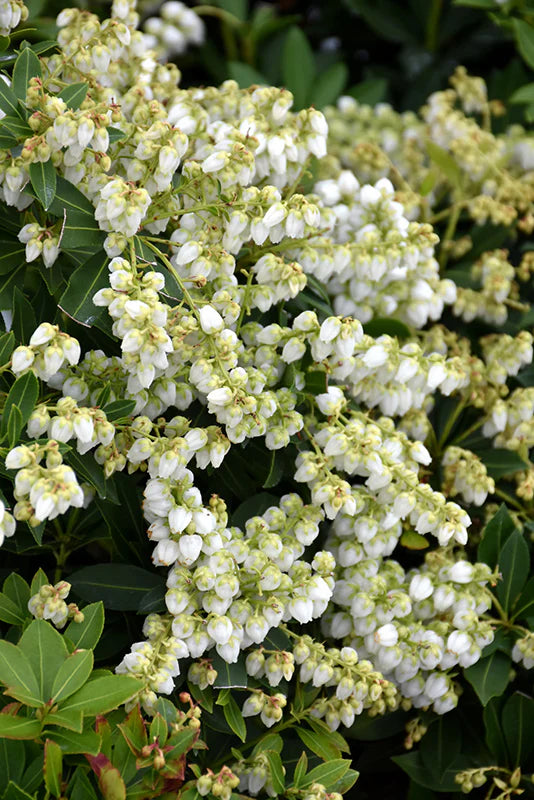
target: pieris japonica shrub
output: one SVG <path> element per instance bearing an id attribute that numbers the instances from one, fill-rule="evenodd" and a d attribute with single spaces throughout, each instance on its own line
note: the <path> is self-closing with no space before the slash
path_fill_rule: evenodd
<path id="1" fill-rule="evenodd" d="M 483 82 L 458 70 L 451 90 L 432 96 L 421 115 L 399 115 L 384 106 L 372 111 L 345 97 L 324 115 L 312 107 L 294 113 L 290 91 L 268 86 L 181 88 L 179 68 L 163 61 L 156 23 L 139 30 L 135 5 L 115 0 L 108 20 L 74 8 L 59 13 L 57 42 L 23 46 L 5 58 L 11 66 L 0 83 L 1 282 L 2 484 L 0 526 L 6 577 L 0 597 L 0 681 L 6 691 L 0 726 L 6 760 L 4 796 L 136 798 L 261 795 L 338 800 L 357 780 L 346 739 L 405 729 L 407 747 L 422 739 L 421 751 L 395 757 L 415 783 L 433 786 L 435 740 L 453 740 L 437 789 L 474 788 L 487 780 L 511 794 L 523 783 L 518 761 L 531 755 L 515 715 L 528 716 L 533 700 L 516 692 L 501 710 L 494 699 L 533 665 L 532 584 L 527 582 L 534 485 L 529 295 L 532 260 L 518 237 L 533 230 L 532 137 L 519 127 L 495 137 Z M 486 724 L 515 730 L 519 749 L 470 757 L 452 731 L 462 718 L 463 693 L 468 717 L 474 697 L 488 710 Z M 182 24 L 192 42 L 203 27 L 177 3 L 166 3 L 161 19 Z"/>

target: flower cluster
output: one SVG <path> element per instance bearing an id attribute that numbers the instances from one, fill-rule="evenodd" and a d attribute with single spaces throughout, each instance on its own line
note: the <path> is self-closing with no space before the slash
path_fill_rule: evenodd
<path id="1" fill-rule="evenodd" d="M 65 581 L 60 581 L 54 585 L 48 584 L 44 584 L 40 587 L 38 592 L 32 596 L 28 602 L 28 609 L 35 618 L 49 620 L 58 628 L 63 628 L 68 619 L 72 618 L 74 622 L 79 623 L 84 622 L 84 614 L 80 611 L 75 603 L 66 604 L 65 600 L 70 591 L 71 585 Z"/>

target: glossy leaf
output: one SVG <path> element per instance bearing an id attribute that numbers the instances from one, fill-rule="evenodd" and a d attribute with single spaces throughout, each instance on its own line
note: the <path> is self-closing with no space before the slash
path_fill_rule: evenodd
<path id="1" fill-rule="evenodd" d="M 19 647 L 5 640 L 0 640 L 0 682 L 6 686 L 9 694 L 29 706 L 38 707 L 43 704 L 44 694 L 34 671 L 31 662 Z"/>
<path id="2" fill-rule="evenodd" d="M 509 475 L 527 468 L 526 462 L 514 451 L 502 448 L 477 449 L 476 453 L 484 464 L 490 476 L 496 479 Z"/>
<path id="3" fill-rule="evenodd" d="M 299 737 L 306 747 L 325 761 L 341 758 L 341 752 L 331 740 L 327 733 L 313 732 L 301 727 L 297 727 L 296 731 Z"/>
<path id="4" fill-rule="evenodd" d="M 91 650 L 77 650 L 64 661 L 60 667 L 55 677 L 52 687 L 52 699 L 54 703 L 59 703 L 80 689 L 88 680 L 92 670 L 93 664 L 93 655 Z"/>
<path id="5" fill-rule="evenodd" d="M 530 559 L 529 550 L 521 531 L 517 530 L 510 535 L 499 554 L 499 569 L 502 575 L 502 580 L 497 586 L 497 595 L 505 611 L 510 611 L 517 597 L 525 584 L 529 571 Z"/>
<path id="6" fill-rule="evenodd" d="M 229 688 L 246 688 L 248 685 L 248 677 L 245 665 L 245 661 L 244 657 L 240 657 L 237 662 L 229 664 L 220 656 L 214 652 L 210 658 L 213 667 L 218 673 L 213 686 L 220 689 Z"/>
<path id="7" fill-rule="evenodd" d="M 104 406 L 103 410 L 106 416 L 109 421 L 115 421 L 131 415 L 135 408 L 136 403 L 132 400 L 124 400 L 120 399 L 112 402 Z"/>
<path id="8" fill-rule="evenodd" d="M 504 706 L 502 713 L 502 726 L 510 758 L 510 765 L 514 767 L 523 765 L 534 749 L 534 699 L 516 691 L 508 700 Z"/>
<path id="9" fill-rule="evenodd" d="M 30 371 L 17 378 L 10 390 L 5 402 L 4 410 L 2 416 L 0 430 L 4 435 L 7 431 L 8 420 L 11 409 L 14 405 L 19 409 L 22 425 L 26 424 L 36 404 L 39 392 L 39 383 L 34 373 Z"/>
<path id="10" fill-rule="evenodd" d="M 3 800 L 34 800 L 34 798 L 19 786 L 12 781 L 11 780 L 3 796 Z"/>
<path id="11" fill-rule="evenodd" d="M 10 625 L 20 625 L 24 624 L 26 617 L 16 604 L 5 594 L 2 592 L 0 595 L 0 620 Z"/>
<path id="12" fill-rule="evenodd" d="M 4 713 L 0 713 L 0 738 L 4 737 L 10 739 L 33 739 L 40 735 L 41 725 L 39 721 L 11 715 Z"/>
<path id="13" fill-rule="evenodd" d="M 12 87 L 18 99 L 25 102 L 29 82 L 32 77 L 42 77 L 42 71 L 40 61 L 38 57 L 29 47 L 25 47 L 21 52 L 16 61 L 13 69 L 12 82 Z"/>
<path id="14" fill-rule="evenodd" d="M 59 306 L 72 318 L 84 325 L 92 325 L 99 310 L 93 304 L 92 299 L 98 290 L 108 285 L 108 268 L 109 258 L 105 251 L 101 251 L 75 270 L 70 279 L 67 288 L 59 300 Z"/>
<path id="15" fill-rule="evenodd" d="M 59 744 L 64 754 L 86 754 L 95 755 L 99 753 L 101 742 L 100 737 L 91 730 L 86 730 L 81 733 L 54 728 L 55 729 L 47 729 L 43 732 L 43 736 L 50 738 Z"/>
<path id="16" fill-rule="evenodd" d="M 300 108 L 304 107 L 315 79 L 315 63 L 312 49 L 306 36 L 300 28 L 294 26 L 289 29 L 285 40 L 282 57 L 282 73 L 284 86 L 291 91 L 294 97 L 295 107 Z"/>
<path id="17" fill-rule="evenodd" d="M 91 680 L 65 702 L 62 707 L 71 710 L 78 710 L 90 716 L 94 716 L 112 711 L 134 695 L 142 688 L 142 684 L 134 678 L 126 675 L 110 675 Z"/>
<path id="18" fill-rule="evenodd" d="M 137 610 L 142 599 L 147 591 L 162 584 L 164 580 L 161 576 L 133 565 L 118 563 L 95 565 L 83 568 L 70 576 L 69 580 L 79 596 L 86 600 L 102 600 L 105 608 L 116 610 Z"/>
<path id="19" fill-rule="evenodd" d="M 66 103 L 69 108 L 74 110 L 78 109 L 85 99 L 89 88 L 88 83 L 84 82 L 74 83 L 67 86 L 59 92 L 58 97 L 62 99 Z"/>
<path id="20" fill-rule="evenodd" d="M 29 171 L 31 183 L 36 195 L 44 209 L 48 210 L 56 194 L 56 186 L 57 174 L 54 166 L 51 160 L 44 162 L 33 162 L 30 164 Z"/>
<path id="21" fill-rule="evenodd" d="M 48 714 L 46 719 L 47 725 L 52 725 L 67 729 L 81 734 L 83 730 L 83 714 L 79 711 L 71 711 L 62 709 L 58 709 Z"/>
<path id="22" fill-rule="evenodd" d="M 331 791 L 331 786 L 339 780 L 345 775 L 351 764 L 349 760 L 337 758 L 339 759 L 333 759 L 324 764 L 318 766 L 313 769 L 307 774 L 305 779 L 302 783 L 302 787 L 306 787 L 314 783 L 322 783 L 327 791 Z"/>
<path id="23" fill-rule="evenodd" d="M 454 714 L 448 714 L 441 717 L 430 725 L 424 739 L 421 743 L 420 752 L 421 759 L 424 765 L 438 776 L 440 780 L 461 751 L 462 737 L 458 727 L 458 718 L 454 719 Z"/>
<path id="24" fill-rule="evenodd" d="M 524 619 L 534 614 L 534 576 L 528 580 L 513 608 L 513 619 Z"/>
<path id="25" fill-rule="evenodd" d="M 511 664 L 510 658 L 500 651 L 496 651 L 485 658 L 481 658 L 478 662 L 464 671 L 464 675 L 473 687 L 483 706 L 487 704 L 491 698 L 500 696 L 508 684 Z"/>
<path id="26" fill-rule="evenodd" d="M 104 800 L 125 800 L 126 796 L 126 787 L 118 769 L 101 753 L 95 757 L 88 757 L 89 762 L 97 777 L 99 786 Z"/>
<path id="27" fill-rule="evenodd" d="M 485 729 L 485 740 L 487 745 L 499 764 L 508 764 L 508 755 L 505 736 L 501 720 L 501 711 L 503 703 L 503 697 L 491 699 L 483 710 L 483 717 Z"/>
<path id="28" fill-rule="evenodd" d="M 299 759 L 295 768 L 293 779 L 293 784 L 295 788 L 299 788 L 303 779 L 305 778 L 306 773 L 308 769 L 308 759 L 305 751 L 303 751 Z"/>
<path id="29" fill-rule="evenodd" d="M 484 529 L 481 541 L 478 548 L 478 559 L 488 564 L 492 567 L 496 566 L 498 561 L 500 552 L 504 544 L 515 529 L 516 526 L 505 505 L 502 504 L 496 514 L 488 523 Z"/>
<path id="30" fill-rule="evenodd" d="M 44 764 L 43 773 L 46 790 L 55 797 L 61 797 L 62 769 L 62 752 L 60 746 L 52 740 L 46 739 L 44 749 Z"/>
<path id="31" fill-rule="evenodd" d="M 513 22 L 514 31 L 516 38 L 520 54 L 528 65 L 534 69 L 534 27 L 523 20 L 515 18 Z"/>
<path id="32" fill-rule="evenodd" d="M 0 787 L 5 787 L 11 779 L 17 784 L 20 780 L 24 772 L 26 756 L 24 744 L 20 741 L 0 738 Z"/>
<path id="33" fill-rule="evenodd" d="M 231 730 L 240 738 L 242 742 L 245 742 L 247 734 L 246 724 L 240 709 L 237 704 L 233 696 L 230 695 L 229 702 L 225 704 L 223 709 L 225 718 Z"/>
<path id="34" fill-rule="evenodd" d="M 56 674 L 69 653 L 62 637 L 48 621 L 36 619 L 32 621 L 21 637 L 18 647 L 25 655 L 31 665 L 39 686 L 40 697 L 46 701 L 50 699 L 53 684 Z"/>
<path id="35" fill-rule="evenodd" d="M 264 754 L 268 761 L 271 778 L 271 783 L 276 794 L 281 794 L 284 792 L 285 784 L 285 775 L 281 757 L 277 752 L 270 750 L 265 750 Z"/>
<path id="36" fill-rule="evenodd" d="M 18 100 L 12 89 L 8 87 L 4 80 L 0 80 L 0 109 L 7 115 L 15 115 L 22 118 L 22 110 L 19 105 Z"/>
<path id="37" fill-rule="evenodd" d="M 83 608 L 84 619 L 81 623 L 72 621 L 66 629 L 65 634 L 77 649 L 94 649 L 96 646 L 101 636 L 104 624 L 104 608 L 102 602 L 100 601 L 91 604 Z"/>

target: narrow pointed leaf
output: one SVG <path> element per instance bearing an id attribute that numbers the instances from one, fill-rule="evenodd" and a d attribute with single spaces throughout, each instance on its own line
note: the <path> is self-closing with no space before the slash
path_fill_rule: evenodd
<path id="1" fill-rule="evenodd" d="M 104 714 L 117 708 L 133 696 L 142 688 L 142 684 L 134 678 L 126 675 L 111 675 L 92 680 L 69 698 L 62 707 L 71 710 L 79 710 L 89 716 Z"/>
<path id="2" fill-rule="evenodd" d="M 66 635 L 74 645 L 76 649 L 94 649 L 99 641 L 104 625 L 104 608 L 102 602 L 100 601 L 87 606 L 83 609 L 84 619 L 81 623 L 72 621 L 66 629 Z"/>
<path id="3" fill-rule="evenodd" d="M 32 707 L 38 707 L 42 704 L 44 696 L 29 659 L 25 655 L 20 648 L 9 642 L 2 640 L 0 644 L 0 680 L 9 690 L 16 691 L 19 699 Z"/>
<path id="4" fill-rule="evenodd" d="M 38 57 L 29 47 L 25 47 L 21 52 L 16 61 L 14 66 L 12 80 L 12 87 L 18 99 L 25 103 L 27 90 L 29 82 L 32 77 L 42 77 L 42 71 L 40 61 Z"/>
<path id="5" fill-rule="evenodd" d="M 0 714 L 0 738 L 4 737 L 10 739 L 33 739 L 40 735 L 41 725 L 37 720 L 28 719 L 7 714 Z"/>
<path id="6" fill-rule="evenodd" d="M 504 545 L 500 553 L 498 562 L 500 571 L 502 575 L 502 580 L 497 587 L 497 595 L 505 611 L 509 611 L 525 584 L 529 571 L 530 558 L 528 546 L 523 535 L 519 530 L 515 530 Z"/>
<path id="7" fill-rule="evenodd" d="M 55 196 L 56 192 L 57 173 L 51 160 L 44 162 L 35 162 L 31 164 L 29 170 L 31 183 L 38 199 L 45 210 L 48 210 Z"/>
<path id="8" fill-rule="evenodd" d="M 71 84 L 62 89 L 58 96 L 66 103 L 68 107 L 74 110 L 78 109 L 85 99 L 88 89 L 88 84 L 84 82 Z"/>
<path id="9" fill-rule="evenodd" d="M 52 699 L 54 703 L 60 702 L 76 692 L 87 682 L 91 673 L 93 665 L 93 655 L 91 650 L 79 650 L 68 657 L 61 665 L 55 677 L 52 689 Z"/>
<path id="10" fill-rule="evenodd" d="M 67 649 L 63 638 L 53 627 L 50 623 L 43 620 L 34 620 L 24 632 L 18 645 L 30 663 L 39 685 L 40 697 L 46 701 L 50 699 L 52 686 L 57 672 L 68 655 Z"/>
<path id="11" fill-rule="evenodd" d="M 46 790 L 55 797 L 60 797 L 61 793 L 62 765 L 62 752 L 60 746 L 54 741 L 47 739 L 45 743 L 44 752 L 44 762 L 43 773 Z"/>

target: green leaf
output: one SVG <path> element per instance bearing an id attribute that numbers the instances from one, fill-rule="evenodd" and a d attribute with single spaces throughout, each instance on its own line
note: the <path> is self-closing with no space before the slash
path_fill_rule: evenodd
<path id="1" fill-rule="evenodd" d="M 522 20 L 516 18 L 512 20 L 513 24 L 514 30 L 519 51 L 523 59 L 530 67 L 534 69 L 534 27 Z"/>
<path id="2" fill-rule="evenodd" d="M 33 739 L 39 736 L 41 729 L 41 724 L 38 720 L 34 720 L 10 715 L 5 713 L 0 713 L 0 739 L 3 737 L 10 739 Z"/>
<path id="3" fill-rule="evenodd" d="M 52 740 L 47 739 L 44 748 L 44 764 L 43 771 L 46 790 L 55 797 L 61 797 L 62 768 L 62 752 L 60 746 Z"/>
<path id="4" fill-rule="evenodd" d="M 74 110 L 78 109 L 85 99 L 89 87 L 87 82 L 73 83 L 67 86 L 59 92 L 58 97 L 62 99 L 66 103 L 69 108 Z"/>
<path id="5" fill-rule="evenodd" d="M 167 587 L 163 584 L 148 590 L 140 602 L 138 612 L 144 614 L 166 612 L 166 607 L 165 598 Z"/>
<path id="6" fill-rule="evenodd" d="M 65 210 L 69 212 L 74 212 L 82 215 L 94 217 L 95 208 L 92 204 L 79 189 L 70 182 L 58 175 L 57 181 L 57 185 L 55 198 L 50 207 L 50 212 L 58 217 L 62 218 Z"/>
<path id="7" fill-rule="evenodd" d="M 30 598 L 30 589 L 27 583 L 21 576 L 14 572 L 12 572 L 6 579 L 3 585 L 3 592 L 12 602 L 16 604 L 20 611 L 27 617 L 29 614 L 27 606 Z"/>
<path id="8" fill-rule="evenodd" d="M 40 567 L 35 574 L 32 580 L 29 595 L 30 596 L 37 594 L 42 587 L 49 584 L 48 578 L 44 571 Z"/>
<path id="9" fill-rule="evenodd" d="M 308 759 L 305 751 L 303 751 L 299 759 L 295 768 L 293 779 L 293 785 L 295 788 L 299 788 L 302 781 L 305 777 L 308 767 Z"/>
<path id="10" fill-rule="evenodd" d="M 477 449 L 476 453 L 486 467 L 489 475 L 495 479 L 507 476 L 519 471 L 525 470 L 528 466 L 524 460 L 515 452 L 507 449 L 499 448 Z"/>
<path id="11" fill-rule="evenodd" d="M 75 773 L 69 800 L 98 800 L 96 793 L 86 773 L 82 767 L 78 767 Z"/>
<path id="12" fill-rule="evenodd" d="M 4 80 L 0 79 L 0 109 L 7 115 L 15 115 L 23 118 L 23 113 L 21 108 L 18 103 L 18 100 L 12 89 L 8 87 Z"/>
<path id="13" fill-rule="evenodd" d="M 66 711 L 62 709 L 58 709 L 57 711 L 52 712 L 47 715 L 46 722 L 47 725 L 56 725 L 81 734 L 83 730 L 83 715 L 81 711 Z"/>
<path id="14" fill-rule="evenodd" d="M 92 731 L 88 730 L 78 733 L 72 731 L 68 731 L 52 729 L 46 729 L 43 733 L 43 735 L 55 741 L 61 748 L 64 754 L 76 754 L 80 753 L 84 754 L 97 755 L 100 749 L 101 740 L 99 736 Z"/>
<path id="15" fill-rule="evenodd" d="M 161 576 L 133 565 L 118 563 L 95 565 L 83 568 L 70 576 L 69 580 L 79 596 L 86 600 L 91 601 L 101 599 L 105 608 L 116 610 L 137 610 L 144 595 L 147 591 L 162 584 L 165 579 Z"/>
<path id="16" fill-rule="evenodd" d="M 351 763 L 349 760 L 339 758 L 330 760 L 329 762 L 316 767 L 309 772 L 302 784 L 302 788 L 308 786 L 314 783 L 320 783 L 324 785 L 327 792 L 331 790 L 331 786 L 343 777 L 350 767 Z"/>
<path id="17" fill-rule="evenodd" d="M 61 297 L 58 304 L 60 308 L 72 318 L 84 325 L 90 326 L 96 318 L 98 310 L 93 304 L 92 299 L 98 290 L 108 285 L 109 281 L 109 275 L 108 268 L 109 258 L 103 249 L 74 271 L 69 281 L 67 288 Z"/>
<path id="18" fill-rule="evenodd" d="M 80 212 L 67 210 L 64 219 L 64 223 L 61 230 L 61 237 L 60 241 L 61 249 L 70 253 L 78 253 L 82 255 L 81 266 L 85 265 L 91 258 L 102 251 L 105 237 L 94 217 L 94 208 L 92 213 Z"/>
<path id="19" fill-rule="evenodd" d="M 523 535 L 519 530 L 515 530 L 507 540 L 499 554 L 499 568 L 502 575 L 502 580 L 497 587 L 497 595 L 505 611 L 510 611 L 518 595 L 522 589 L 528 576 L 530 563 L 529 550 Z"/>
<path id="20" fill-rule="evenodd" d="M 0 365 L 4 365 L 11 357 L 13 351 L 15 347 L 15 338 L 13 332 L 10 331 L 0 335 Z M 2 256 L 0 254 L 0 265 L 2 261 Z"/>
<path id="21" fill-rule="evenodd" d="M 232 695 L 230 695 L 228 703 L 224 705 L 223 710 L 225 718 L 231 730 L 239 737 L 243 743 L 246 740 L 247 732 L 245 721 L 242 715 L 241 711 Z"/>
<path id="22" fill-rule="evenodd" d="M 458 789 L 458 785 L 455 781 L 456 774 L 463 769 L 474 767 L 472 761 L 468 757 L 460 755 L 449 767 L 440 779 L 433 770 L 429 770 L 422 761 L 419 752 L 413 752 L 399 756 L 394 756 L 391 760 L 410 776 L 413 781 L 425 787 L 436 791 L 449 792 L 456 792 Z"/>
<path id="23" fill-rule="evenodd" d="M 284 470 L 284 460 L 282 454 L 278 451 L 272 451 L 269 472 L 261 488 L 272 488 L 278 485 L 283 478 Z"/>
<path id="24" fill-rule="evenodd" d="M 509 103 L 516 104 L 529 104 L 534 103 L 534 82 L 525 85 L 516 90 L 510 97 L 508 100 Z"/>
<path id="25" fill-rule="evenodd" d="M 342 93 L 348 80 L 349 72 L 345 63 L 338 62 L 333 64 L 324 71 L 320 73 L 312 89 L 310 99 L 313 104 L 316 108 L 321 108 L 333 104 Z"/>
<path id="26" fill-rule="evenodd" d="M 17 407 L 20 414 L 21 427 L 26 424 L 34 408 L 38 398 L 39 390 L 39 383 L 34 373 L 30 371 L 18 377 L 10 390 L 6 399 L 0 427 L 0 430 L 3 436 L 7 431 L 8 420 L 12 408 Z"/>
<path id="27" fill-rule="evenodd" d="M 93 654 L 91 650 L 78 650 L 67 658 L 60 667 L 55 677 L 52 688 L 52 699 L 54 703 L 58 703 L 71 695 L 80 689 L 88 680 L 93 668 Z"/>
<path id="28" fill-rule="evenodd" d="M 357 100 L 361 104 L 373 106 L 384 100 L 387 92 L 387 81 L 383 78 L 372 78 L 361 82 L 350 88 L 348 94 Z"/>
<path id="29" fill-rule="evenodd" d="M 0 595 L 0 620 L 10 625 L 23 625 L 27 617 L 23 613 L 19 608 L 7 595 L 2 592 Z"/>
<path id="30" fill-rule="evenodd" d="M 282 56 L 282 74 L 284 86 L 292 92 L 296 109 L 300 109 L 306 105 L 310 90 L 315 80 L 316 72 L 312 48 L 304 32 L 298 26 L 292 26 L 288 31 L 284 44 Z"/>
<path id="31" fill-rule="evenodd" d="M 247 19 L 248 11 L 248 0 L 217 0 L 216 5 L 217 5 L 227 11 L 241 21 L 245 21 Z"/>
<path id="32" fill-rule="evenodd" d="M 104 406 L 103 410 L 106 416 L 109 421 L 115 421 L 131 415 L 136 405 L 135 401 L 131 400 L 116 400 Z"/>
<path id="33" fill-rule="evenodd" d="M 518 618 L 526 618 L 534 613 L 534 578 L 533 576 L 526 584 L 513 609 L 513 614 L 512 621 Z"/>
<path id="34" fill-rule="evenodd" d="M 304 390 L 309 393 L 315 395 L 326 393 L 327 389 L 327 376 L 326 372 L 318 370 L 308 370 L 305 375 L 305 385 Z"/>
<path id="35" fill-rule="evenodd" d="M 34 798 L 20 787 L 12 781 L 10 781 L 6 790 L 3 796 L 3 800 L 34 800 Z"/>
<path id="36" fill-rule="evenodd" d="M 20 440 L 20 436 L 23 426 L 23 422 L 22 413 L 17 406 L 13 405 L 10 410 L 7 425 L 7 436 L 8 446 L 11 448 L 15 446 Z"/>
<path id="37" fill-rule="evenodd" d="M 494 698 L 488 702 L 483 711 L 483 717 L 485 729 L 485 741 L 490 750 L 496 758 L 499 764 L 508 764 L 508 756 L 505 737 L 501 720 L 501 710 L 503 703 L 503 698 Z"/>
<path id="38" fill-rule="evenodd" d="M 481 704 L 485 707 L 491 698 L 500 696 L 507 686 L 509 679 L 511 663 L 510 658 L 500 651 L 495 651 L 487 657 L 481 659 L 474 665 L 464 670 L 464 675 L 473 687 L 480 700 Z"/>
<path id="39" fill-rule="evenodd" d="M 506 506 L 502 504 L 496 514 L 488 523 L 484 529 L 481 541 L 479 545 L 477 554 L 478 560 L 483 561 L 492 567 L 496 566 L 498 561 L 500 552 L 504 544 L 515 529 L 515 523 L 510 515 Z"/>
<path id="40" fill-rule="evenodd" d="M 325 761 L 341 758 L 341 752 L 330 739 L 328 734 L 313 732 L 297 726 L 296 731 L 299 737 L 306 747 Z"/>
<path id="41" fill-rule="evenodd" d="M 33 620 L 23 634 L 19 642 L 18 647 L 30 662 L 39 687 L 39 697 L 45 701 L 50 699 L 52 686 L 55 676 L 68 654 L 65 643 L 61 635 L 53 628 L 52 624 L 44 620 Z"/>
<path id="42" fill-rule="evenodd" d="M 118 128 L 110 126 L 107 129 L 109 143 L 112 144 L 125 138 L 126 138 L 126 134 Z"/>
<path id="43" fill-rule="evenodd" d="M 27 343 L 37 326 L 36 318 L 33 306 L 18 287 L 15 287 L 12 294 L 13 300 L 13 312 L 12 329 L 18 342 L 23 343 Z"/>
<path id="44" fill-rule="evenodd" d="M 352 769 L 348 769 L 343 777 L 334 783 L 331 787 L 330 792 L 336 792 L 340 794 L 344 794 L 350 790 L 354 785 L 358 779 L 360 774 L 358 771 Z"/>
<path id="45" fill-rule="evenodd" d="M 280 755 L 276 752 L 271 750 L 267 750 L 263 752 L 267 759 L 271 776 L 271 782 L 273 789 L 276 794 L 283 794 L 285 787 L 285 772 Z"/>
<path id="46" fill-rule="evenodd" d="M 102 499 L 106 499 L 109 489 L 113 483 L 106 481 L 102 467 L 96 462 L 92 453 L 81 454 L 73 449 L 66 455 L 66 460 L 79 476 L 83 478 L 95 488 L 98 494 Z"/>
<path id="47" fill-rule="evenodd" d="M 240 656 L 237 662 L 230 664 L 223 660 L 215 651 L 210 658 L 213 667 L 217 672 L 217 677 L 213 685 L 216 688 L 246 688 L 248 685 L 248 677 L 244 658 Z"/>
<path id="48" fill-rule="evenodd" d="M 453 157 L 444 149 L 430 140 L 426 140 L 426 146 L 427 152 L 432 162 L 438 167 L 441 172 L 448 180 L 454 188 L 458 188 L 461 184 L 462 180 L 462 176 L 460 168 Z"/>
<path id="49" fill-rule="evenodd" d="M 135 678 L 125 675 L 110 675 L 91 680 L 75 693 L 68 700 L 62 707 L 69 710 L 78 710 L 90 716 L 104 714 L 120 706 L 138 692 L 142 687 L 142 683 Z"/>
<path id="50" fill-rule="evenodd" d="M 253 67 L 245 63 L 237 61 L 230 61 L 228 64 L 228 73 L 230 78 L 238 83 L 241 88 L 247 88 L 253 85 L 267 85 L 268 83 L 267 79 Z"/>
<path id="51" fill-rule="evenodd" d="M 0 738 L 0 787 L 5 787 L 11 779 L 17 784 L 23 776 L 25 764 L 25 747 L 23 743 L 19 741 Z"/>
<path id="52" fill-rule="evenodd" d="M 0 681 L 8 688 L 9 694 L 29 706 L 38 707 L 42 705 L 44 696 L 38 681 L 34 673 L 31 662 L 20 648 L 5 640 L 0 640 Z"/>
<path id="53" fill-rule="evenodd" d="M 381 335 L 388 335 L 392 337 L 396 337 L 401 340 L 411 337 L 412 333 L 407 325 L 399 320 L 392 318 L 375 318 L 364 325 L 364 330 L 366 334 L 375 338 Z"/>
<path id="54" fill-rule="evenodd" d="M 524 764 L 534 749 L 534 699 L 516 691 L 507 701 L 502 711 L 502 726 L 510 758 L 510 765 L 516 767 Z"/>
<path id="55" fill-rule="evenodd" d="M 429 547 L 429 543 L 425 536 L 414 531 L 409 530 L 404 532 L 401 536 L 400 540 L 400 544 L 410 550 L 421 550 Z"/>
<path id="56" fill-rule="evenodd" d="M 19 291 L 19 287 L 23 286 L 25 274 L 27 267 L 23 249 L 21 249 L 20 259 L 17 259 L 17 264 L 8 272 L 0 276 L 0 303 L 3 308 L 9 308 L 13 304 L 14 291 Z M 0 78 L 0 83 L 4 82 Z"/>
<path id="57" fill-rule="evenodd" d="M 34 162 L 30 164 L 29 171 L 31 183 L 38 199 L 45 210 L 48 210 L 55 196 L 57 176 L 55 168 L 51 160 L 44 162 Z"/>
<path id="58" fill-rule="evenodd" d="M 12 87 L 17 98 L 25 103 L 28 85 L 31 78 L 36 77 L 42 78 L 42 71 L 40 61 L 36 54 L 29 47 L 25 47 L 21 52 L 16 61 L 13 69 L 12 82 Z"/>
<path id="59" fill-rule="evenodd" d="M 82 623 L 71 621 L 65 632 L 65 636 L 70 640 L 76 649 L 94 649 L 96 646 L 102 634 L 104 623 L 104 608 L 102 601 L 98 601 L 83 608 L 84 619 Z"/>
<path id="60" fill-rule="evenodd" d="M 34 132 L 26 122 L 17 116 L 5 116 L 0 121 L 0 129 L 5 129 L 8 134 L 13 136 L 17 139 L 25 139 L 34 136 Z"/>

